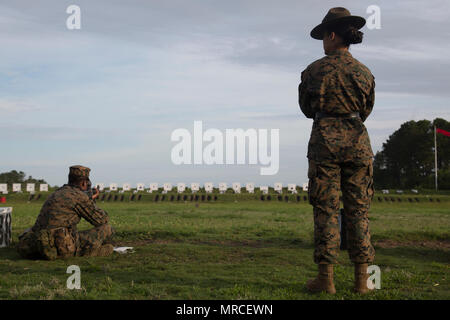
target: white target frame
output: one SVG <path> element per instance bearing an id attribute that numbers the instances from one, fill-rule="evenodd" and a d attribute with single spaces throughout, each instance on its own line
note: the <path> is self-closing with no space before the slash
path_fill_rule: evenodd
<path id="1" fill-rule="evenodd" d="M 32 193 L 36 192 L 35 191 L 35 184 L 33 183 L 27 183 L 26 186 L 26 191 Z"/>
<path id="2" fill-rule="evenodd" d="M 163 192 L 165 192 L 166 193 L 171 191 L 172 189 L 173 188 L 171 183 L 164 183 L 163 186 Z"/>
<path id="3" fill-rule="evenodd" d="M 288 191 L 292 193 L 293 194 L 297 194 L 296 186 L 297 188 L 296 184 L 288 184 L 288 188 L 287 186 Z"/>
<path id="4" fill-rule="evenodd" d="M 278 182 L 279 183 L 274 183 L 274 191 L 279 192 L 277 193 L 282 193 L 282 183 Z"/>
<path id="5" fill-rule="evenodd" d="M 302 190 L 307 192 L 308 190 L 308 183 L 304 182 L 306 183 L 303 183 L 302 188 Z"/>
<path id="6" fill-rule="evenodd" d="M 214 189 L 214 184 L 212 182 L 208 182 L 204 184 L 205 192 L 208 193 L 212 193 Z"/>
<path id="7" fill-rule="evenodd" d="M 218 188 L 220 193 L 225 193 L 227 190 L 227 184 L 223 182 L 221 183 L 219 183 Z"/>
<path id="8" fill-rule="evenodd" d="M 179 193 L 183 193 L 186 189 L 186 184 L 184 183 L 177 183 L 177 192 Z"/>
<path id="9" fill-rule="evenodd" d="M 191 189 L 192 193 L 195 193 L 199 191 L 200 189 L 200 184 L 198 183 L 191 183 Z"/>
<path id="10" fill-rule="evenodd" d="M 155 191 L 156 192 L 157 192 L 159 188 L 158 183 L 151 183 L 149 184 L 149 188 L 148 192 L 151 193 Z"/>

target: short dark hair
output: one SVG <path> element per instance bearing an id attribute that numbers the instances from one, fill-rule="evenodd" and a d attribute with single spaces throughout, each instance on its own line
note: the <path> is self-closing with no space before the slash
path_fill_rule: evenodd
<path id="1" fill-rule="evenodd" d="M 361 43 L 363 39 L 363 32 L 359 31 L 357 28 L 352 25 L 346 24 L 336 24 L 330 26 L 326 28 L 327 33 L 335 32 L 338 35 L 343 39 L 343 44 L 347 47 L 351 44 Z"/>
<path id="2" fill-rule="evenodd" d="M 68 184 L 74 185 L 78 185 L 82 183 L 84 181 L 89 181 L 89 179 L 85 177 L 77 175 L 69 174 L 68 177 Z"/>

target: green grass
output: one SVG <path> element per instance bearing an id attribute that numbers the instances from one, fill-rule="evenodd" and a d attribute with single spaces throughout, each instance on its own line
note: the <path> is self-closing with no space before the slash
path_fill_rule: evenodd
<path id="1" fill-rule="evenodd" d="M 450 276 L 450 210 L 448 201 L 411 203 L 406 202 L 396 203 L 374 202 L 370 214 L 372 235 L 376 251 L 375 264 L 381 267 L 382 289 L 363 297 L 352 293 L 353 269 L 346 252 L 342 251 L 335 269 L 335 283 L 338 293 L 334 296 L 323 294 L 310 295 L 305 288 L 305 281 L 316 275 L 317 267 L 313 262 L 313 220 L 310 205 L 303 203 L 245 201 L 237 202 L 194 203 L 146 202 L 99 202 L 99 206 L 108 211 L 116 233 L 115 244 L 135 246 L 135 252 L 127 255 L 114 254 L 110 257 L 80 258 L 52 261 L 32 261 L 21 259 L 13 248 L 0 249 L 0 299 L 450 299 Z M 13 239 L 16 243 L 18 234 L 32 225 L 43 202 L 28 202 L 9 199 L 7 205 L 13 207 Z M 73 264 L 80 266 L 82 290 L 66 290 L 67 267 Z M 90 228 L 84 221 L 79 229 Z"/>

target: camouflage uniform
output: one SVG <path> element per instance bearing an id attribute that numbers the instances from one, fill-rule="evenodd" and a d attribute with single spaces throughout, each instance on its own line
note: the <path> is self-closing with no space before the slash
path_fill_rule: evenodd
<path id="1" fill-rule="evenodd" d="M 374 258 L 374 250 L 370 241 L 368 211 L 373 195 L 373 155 L 368 134 L 363 123 L 371 112 L 374 104 L 374 94 L 375 82 L 370 70 L 358 61 L 346 50 L 337 50 L 310 64 L 302 73 L 299 88 L 299 105 L 306 118 L 315 118 L 308 147 L 309 168 L 308 172 L 309 184 L 309 199 L 314 208 L 314 232 L 315 246 L 314 259 L 315 263 L 336 264 L 339 248 L 340 236 L 338 228 L 338 212 L 340 204 L 339 193 L 342 189 L 344 208 L 347 221 L 348 252 L 352 263 L 371 263 Z M 359 112 L 360 117 L 346 117 L 345 114 Z M 316 113 L 323 113 L 322 118 L 316 117 Z"/>
<path id="2" fill-rule="evenodd" d="M 109 218 L 105 211 L 97 207 L 94 201 L 84 192 L 77 186 L 70 185 L 66 184 L 50 195 L 44 204 L 33 227 L 25 231 L 19 238 L 18 250 L 21 255 L 26 258 L 53 260 L 57 258 L 64 258 L 74 256 L 95 256 L 106 240 L 110 239 L 113 234 L 112 227 L 108 224 Z M 80 221 L 83 218 L 96 227 L 89 230 L 78 232 L 77 225 Z M 71 171 L 76 173 L 80 166 L 71 167 Z"/>

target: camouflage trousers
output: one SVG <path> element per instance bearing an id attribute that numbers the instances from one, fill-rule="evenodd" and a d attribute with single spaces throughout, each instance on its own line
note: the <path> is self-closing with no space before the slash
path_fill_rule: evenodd
<path id="1" fill-rule="evenodd" d="M 373 262 L 375 252 L 370 240 L 368 212 L 373 195 L 373 159 L 339 163 L 329 162 L 325 163 L 309 160 L 309 168 L 308 172 L 309 184 L 308 190 L 310 203 L 313 207 L 314 215 L 314 240 L 315 244 L 314 263 L 336 264 L 340 245 L 340 236 L 338 219 L 340 204 L 340 190 L 342 193 L 347 231 L 347 244 L 350 260 L 354 263 L 369 263 Z"/>
<path id="2" fill-rule="evenodd" d="M 59 228 L 44 229 L 36 231 L 29 229 L 19 236 L 19 242 L 17 248 L 20 255 L 25 258 L 34 259 L 39 259 L 54 260 L 58 258 L 66 258 L 76 256 L 95 256 L 97 251 L 105 242 L 111 238 L 114 232 L 112 228 L 108 223 L 89 230 L 78 232 L 70 228 L 61 227 Z"/>

